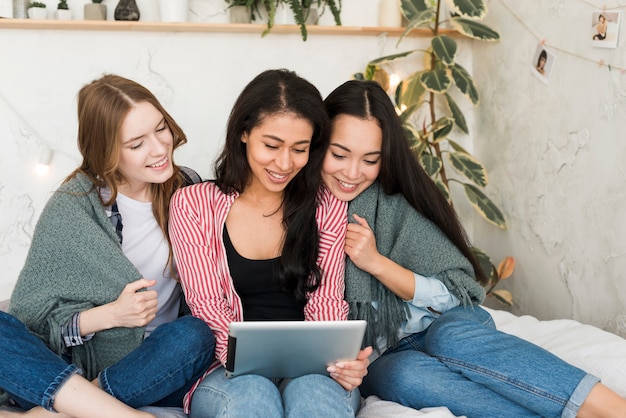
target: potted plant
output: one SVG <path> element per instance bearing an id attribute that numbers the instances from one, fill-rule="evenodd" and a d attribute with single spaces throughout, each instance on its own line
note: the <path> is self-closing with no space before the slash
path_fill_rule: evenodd
<path id="1" fill-rule="evenodd" d="M 31 19 L 47 19 L 47 11 L 46 4 L 42 2 L 34 1 L 29 4 L 28 13 L 28 17 Z"/>
<path id="2" fill-rule="evenodd" d="M 102 0 L 92 0 L 92 2 L 84 4 L 84 20 L 106 20 L 107 14 L 107 9 L 105 4 L 102 4 Z"/>
<path id="3" fill-rule="evenodd" d="M 228 5 L 227 7 L 229 15 L 229 19 L 231 23 L 250 23 L 252 18 L 252 7 L 256 0 L 224 0 Z"/>
<path id="4" fill-rule="evenodd" d="M 262 36 L 268 35 L 275 23 L 278 11 L 282 8 L 288 8 L 293 16 L 295 22 L 299 27 L 303 41 L 306 41 L 308 34 L 306 26 L 310 8 L 316 7 L 322 14 L 327 6 L 333 15 L 336 24 L 341 26 L 341 20 L 340 16 L 341 10 L 341 0 L 247 0 L 251 3 L 249 7 L 252 11 L 253 21 L 258 17 L 265 20 L 267 25 L 266 29 L 263 31 Z"/>
<path id="5" fill-rule="evenodd" d="M 55 11 L 55 15 L 56 19 L 63 20 L 71 20 L 72 17 L 71 12 L 67 3 L 67 0 L 60 0 L 57 6 L 57 10 Z"/>
<path id="6" fill-rule="evenodd" d="M 447 32 L 453 31 L 474 40 L 499 41 L 499 34 L 482 22 L 487 11 L 486 0 L 401 0 L 401 10 L 408 23 L 403 36 L 417 28 L 427 28 L 432 34 L 429 50 L 412 50 L 375 59 L 369 62 L 364 73 L 356 73 L 354 78 L 363 78 L 378 81 L 384 88 L 390 79 L 384 68 L 389 62 L 402 59 L 414 53 L 425 53 L 425 68 L 417 69 L 400 82 L 392 94 L 401 117 L 415 156 L 433 179 L 452 205 L 451 185 L 462 188 L 471 206 L 488 222 L 502 229 L 506 229 L 506 221 L 501 211 L 483 191 L 488 183 L 487 171 L 484 166 L 452 137 L 469 133 L 468 125 L 460 107 L 454 99 L 456 92 L 468 99 L 475 106 L 479 101 L 478 91 L 469 72 L 455 60 L 458 46 L 456 40 L 441 30 L 443 24 L 451 27 Z M 492 284 L 489 293 L 498 296 L 493 287 L 503 278 L 501 268 L 496 268 L 490 257 L 476 246 L 474 251 Z M 444 13 L 444 1 L 448 5 L 449 13 Z M 508 298 L 497 298 L 503 302 Z M 510 276 L 511 267 L 506 271 Z"/>

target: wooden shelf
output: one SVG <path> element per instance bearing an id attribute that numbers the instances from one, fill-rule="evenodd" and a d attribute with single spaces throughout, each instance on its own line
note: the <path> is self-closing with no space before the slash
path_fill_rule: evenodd
<path id="1" fill-rule="evenodd" d="M 42 20 L 20 19 L 6 19 L 0 19 L 0 29 L 49 30 L 110 31 L 153 32 L 195 32 L 218 33 L 262 33 L 266 26 L 262 24 L 201 23 L 187 22 L 182 23 L 130 21 L 58 20 L 52 19 Z M 406 28 L 400 27 L 363 27 L 307 25 L 308 34 L 351 36 L 377 36 L 383 34 L 390 36 L 401 36 Z M 298 25 L 276 25 L 271 30 L 271 34 L 294 34 L 299 33 Z M 408 36 L 412 37 L 431 36 L 430 30 L 422 28 L 415 28 Z"/>

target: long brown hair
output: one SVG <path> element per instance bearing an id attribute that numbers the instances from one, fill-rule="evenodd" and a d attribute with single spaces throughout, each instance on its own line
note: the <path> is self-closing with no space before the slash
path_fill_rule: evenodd
<path id="1" fill-rule="evenodd" d="M 121 128 L 127 114 L 137 103 L 146 102 L 152 104 L 163 116 L 173 136 L 173 150 L 186 143 L 187 139 L 183 131 L 154 95 L 145 87 L 133 81 L 120 76 L 108 74 L 80 88 L 78 96 L 78 146 L 83 159 L 82 164 L 66 178 L 65 183 L 80 173 L 88 177 L 96 188 L 108 187 L 112 193 L 110 199 L 101 202 L 105 207 L 116 201 L 118 185 L 125 180 L 118 169 L 121 150 Z M 170 243 L 168 234 L 169 204 L 172 194 L 185 183 L 180 170 L 171 157 L 174 175 L 164 183 L 151 185 L 153 214 L 166 239 Z"/>

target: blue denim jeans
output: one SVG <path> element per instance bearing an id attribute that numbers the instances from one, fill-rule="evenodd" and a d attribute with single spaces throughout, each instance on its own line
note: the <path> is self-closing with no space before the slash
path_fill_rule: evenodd
<path id="1" fill-rule="evenodd" d="M 185 316 L 156 328 L 142 344 L 117 363 L 103 370 L 98 377 L 100 387 L 118 399 L 134 408 L 150 405 L 180 407 L 185 394 L 207 369 L 213 360 L 215 343 L 213 335 L 209 328 L 201 319 Z M 24 409 L 40 406 L 52 410 L 55 395 L 66 379 L 80 370 L 65 359 L 56 355 L 37 337 L 31 333 L 19 320 L 8 314 L 0 311 L 0 388 L 7 392 Z"/>
<path id="2" fill-rule="evenodd" d="M 351 392 L 347 391 L 330 377 L 317 374 L 307 375 L 292 379 L 270 379 L 257 375 L 245 375 L 228 379 L 222 366 L 204 378 L 193 394 L 190 418 L 236 417 L 257 418 L 276 418 L 280 417 L 299 418 L 331 417 L 335 418 L 354 417 L 360 406 L 360 395 L 358 389 Z"/>
<path id="3" fill-rule="evenodd" d="M 491 315 L 479 307 L 458 307 L 441 315 L 425 331 L 405 337 L 397 348 L 386 352 L 372 363 L 361 387 L 361 392 L 365 397 L 373 395 L 417 409 L 428 407 L 446 406 L 454 415 L 465 415 L 469 417 L 575 417 L 579 408 L 599 379 L 567 363 L 540 347 L 514 336 L 496 330 Z"/>

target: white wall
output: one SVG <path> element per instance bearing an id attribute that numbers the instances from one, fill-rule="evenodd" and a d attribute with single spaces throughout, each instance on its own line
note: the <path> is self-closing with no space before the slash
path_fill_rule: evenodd
<path id="1" fill-rule="evenodd" d="M 513 292 L 516 302 L 514 312 L 532 314 L 542 318 L 572 318 L 601 327 L 626 337 L 626 212 L 626 171 L 624 167 L 626 120 L 626 75 L 616 67 L 624 68 L 626 47 L 623 15 L 618 49 L 595 48 L 591 46 L 591 17 L 594 3 L 609 10 L 619 5 L 617 1 L 595 2 L 564 0 L 539 1 L 490 0 L 488 22 L 499 29 L 502 39 L 501 43 L 476 46 L 474 74 L 483 100 L 479 108 L 475 145 L 479 159 L 487 164 L 491 182 L 490 193 L 508 216 L 509 231 L 499 231 L 478 220 L 475 224 L 475 240 L 497 259 L 511 254 L 518 260 L 514 276 L 501 284 Z M 531 63 L 540 39 L 556 57 L 547 86 L 531 73 Z M 598 65 L 602 61 L 612 65 L 613 71 Z"/>
<path id="2" fill-rule="evenodd" d="M 25 259 L 35 223 L 49 195 L 79 162 L 76 144 L 76 94 L 81 86 L 105 73 L 116 73 L 134 79 L 150 88 L 186 131 L 190 142 L 177 152 L 177 162 L 195 168 L 205 178 L 211 175 L 213 158 L 221 145 L 227 116 L 238 93 L 256 74 L 265 69 L 283 67 L 294 70 L 315 84 L 324 96 L 355 72 L 363 70 L 367 62 L 384 54 L 396 53 L 396 39 L 372 36 L 342 36 L 310 35 L 308 42 L 302 42 L 298 33 L 286 35 L 271 34 L 262 39 L 259 34 L 122 32 L 51 30 L 44 31 L 0 29 L 0 217 L 0 300 L 8 298 Z M 348 25 L 376 26 L 377 0 L 344 0 L 344 22 Z M 223 0 L 192 0 L 191 21 L 226 22 Z M 44 148 L 55 149 L 50 172 L 47 177 L 38 177 L 32 170 Z M 424 39 L 408 38 L 401 43 L 401 50 L 418 48 Z M 70 0 L 70 7 L 79 13 L 86 0 Z M 106 0 L 110 14 L 118 1 Z M 138 1 L 140 9 L 151 0 Z M 57 3 L 49 0 L 49 8 Z"/>

